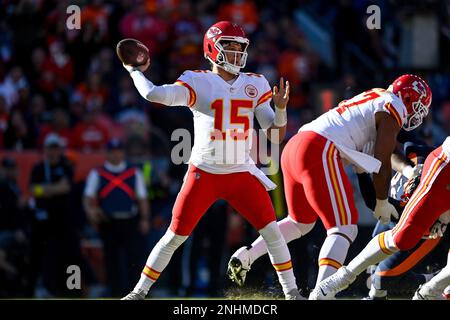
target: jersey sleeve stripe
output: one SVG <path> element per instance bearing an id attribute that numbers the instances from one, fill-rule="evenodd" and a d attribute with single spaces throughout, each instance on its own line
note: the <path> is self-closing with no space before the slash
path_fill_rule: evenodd
<path id="1" fill-rule="evenodd" d="M 270 90 L 268 91 L 261 96 L 258 100 L 256 106 L 258 106 L 263 103 L 269 100 L 272 96 L 272 91 Z"/>
<path id="2" fill-rule="evenodd" d="M 396 109 L 395 109 L 391 103 L 387 103 L 385 106 L 386 108 L 393 117 L 394 117 L 398 124 L 401 129 L 402 126 L 402 121 L 400 116 Z"/>
<path id="3" fill-rule="evenodd" d="M 194 90 L 190 85 L 183 81 L 179 80 L 178 79 L 175 83 L 176 85 L 180 85 L 186 87 L 189 91 L 189 101 L 188 106 L 191 107 L 195 104 L 196 100 L 196 94 Z"/>

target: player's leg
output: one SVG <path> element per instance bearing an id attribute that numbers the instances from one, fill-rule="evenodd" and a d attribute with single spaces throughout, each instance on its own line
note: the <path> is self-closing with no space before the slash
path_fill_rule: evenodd
<path id="1" fill-rule="evenodd" d="M 309 205 L 306 199 L 302 185 L 294 180 L 291 173 L 297 170 L 294 161 L 289 161 L 291 151 L 295 145 L 288 143 L 283 152 L 282 157 L 281 164 L 283 172 L 283 179 L 285 196 L 288 210 L 288 217 L 278 221 L 279 228 L 286 242 L 287 243 L 299 238 L 303 235 L 307 234 L 314 227 L 317 216 L 314 211 Z M 244 268 L 248 270 L 254 262 L 260 257 L 267 254 L 267 247 L 264 239 L 260 236 L 249 246 L 241 248 L 234 253 L 230 260 L 237 259 Z M 241 278 L 236 281 L 239 285 L 243 285 L 245 278 Z"/>
<path id="2" fill-rule="evenodd" d="M 295 277 L 293 271 L 290 253 L 276 221 L 275 212 L 268 193 L 256 177 L 247 172 L 231 175 L 224 197 L 232 207 L 251 223 L 254 228 L 258 231 L 266 243 L 267 250 L 272 264 L 275 269 L 284 293 L 287 299 L 294 299 L 299 297 Z"/>
<path id="3" fill-rule="evenodd" d="M 372 286 L 368 296 L 372 299 L 378 299 L 387 296 L 388 292 L 394 292 L 398 294 L 404 294 L 415 290 L 420 285 L 429 280 L 433 276 L 426 274 L 420 274 L 413 271 L 417 264 L 437 246 L 441 239 L 422 239 L 412 250 L 402 251 L 398 251 L 386 259 L 379 263 L 374 273 L 372 274 L 371 279 Z"/>
<path id="4" fill-rule="evenodd" d="M 334 273 L 338 269 L 343 265 L 350 246 L 357 236 L 357 225 L 358 213 L 355 204 L 352 187 L 349 179 L 341 163 L 339 154 L 333 143 L 321 137 L 314 148 L 314 153 L 306 151 L 307 155 L 303 156 L 310 158 L 305 162 L 309 164 L 309 169 L 302 175 L 301 180 L 304 187 L 306 196 L 310 205 L 320 217 L 327 231 L 327 236 L 323 244 L 319 254 L 319 270 L 317 279 L 317 283 Z M 316 155 L 316 158 L 312 158 L 311 154 Z"/>
<path id="5" fill-rule="evenodd" d="M 125 299 L 138 299 L 146 296 L 150 288 L 157 280 L 162 272 L 166 267 L 175 251 L 188 237 L 202 216 L 217 198 L 215 188 L 217 181 L 215 175 L 202 171 L 194 166 L 190 165 L 187 175 L 174 205 L 171 223 L 164 236 L 160 239 L 151 252 L 137 284 L 133 290 Z"/>
<path id="6" fill-rule="evenodd" d="M 436 275 L 429 281 L 420 287 L 416 292 L 412 300 L 428 300 L 445 299 L 444 292 L 450 284 L 450 251 L 449 249 L 447 261 L 447 265 Z"/>
<path id="7" fill-rule="evenodd" d="M 408 250 L 415 246 L 438 218 L 441 214 L 450 209 L 450 204 L 447 199 L 449 191 L 447 190 L 448 180 L 450 177 L 450 168 L 444 160 L 434 152 L 427 159 L 424 166 L 421 182 L 406 206 L 400 221 L 394 229 L 380 234 L 373 238 L 363 250 L 345 267 L 340 268 L 337 273 L 321 282 L 313 291 L 310 297 L 312 299 L 322 299 L 335 294 L 345 289 L 355 280 L 357 276 L 371 265 L 377 264 L 399 250 Z"/>

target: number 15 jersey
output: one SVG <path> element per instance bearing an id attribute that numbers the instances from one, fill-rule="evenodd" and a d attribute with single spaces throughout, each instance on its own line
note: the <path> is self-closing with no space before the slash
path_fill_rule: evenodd
<path id="1" fill-rule="evenodd" d="M 272 96 L 270 87 L 264 76 L 250 73 L 240 73 L 236 80 L 231 84 L 213 72 L 204 70 L 197 71 L 185 71 L 175 83 L 187 88 L 189 92 L 188 105 L 193 113 L 194 125 L 194 144 L 189 162 L 201 169 L 211 173 L 220 174 L 248 171 L 255 165 L 250 155 L 252 143 L 252 130 L 254 126 L 254 120 L 255 114 L 263 130 L 269 128 L 273 121 L 273 112 L 269 105 Z M 266 115 L 258 116 L 259 111 L 265 109 Z M 272 114 L 267 116 L 267 106 Z"/>

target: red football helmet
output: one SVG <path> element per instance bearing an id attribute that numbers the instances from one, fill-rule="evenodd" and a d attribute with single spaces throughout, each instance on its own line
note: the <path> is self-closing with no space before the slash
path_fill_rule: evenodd
<path id="1" fill-rule="evenodd" d="M 401 98 L 407 110 L 407 121 L 403 128 L 408 131 L 410 131 L 418 127 L 423 122 L 423 118 L 427 116 L 432 99 L 432 94 L 431 90 L 426 82 L 418 76 L 410 74 L 406 74 L 399 77 L 389 86 L 388 90 L 392 92 L 396 95 Z"/>
<path id="2" fill-rule="evenodd" d="M 249 44 L 249 40 L 246 36 L 242 28 L 236 24 L 229 21 L 222 21 L 211 26 L 205 34 L 203 43 L 204 55 L 206 59 L 222 68 L 228 72 L 235 74 L 239 73 L 240 69 L 245 67 L 247 56 L 247 49 Z M 236 42 L 242 44 L 242 51 L 227 50 L 225 44 L 228 42 Z M 230 53 L 234 54 L 234 61 L 228 61 L 226 53 Z"/>

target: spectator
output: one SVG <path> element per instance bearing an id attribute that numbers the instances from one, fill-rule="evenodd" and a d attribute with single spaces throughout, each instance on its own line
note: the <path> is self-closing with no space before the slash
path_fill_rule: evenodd
<path id="1" fill-rule="evenodd" d="M 26 287 L 28 284 L 27 270 L 28 242 L 28 227 L 26 217 L 26 212 L 27 204 L 21 193 L 17 183 L 18 173 L 18 168 L 16 162 L 11 158 L 3 158 L 0 170 L 0 269 L 0 297 L 19 297 L 26 294 Z"/>
<path id="2" fill-rule="evenodd" d="M 50 54 L 45 60 L 43 65 L 43 69 L 50 72 L 54 75 L 56 82 L 60 85 L 66 86 L 70 84 L 73 79 L 73 75 L 74 71 L 73 66 L 73 62 L 71 58 L 65 51 L 65 46 L 63 42 L 59 40 L 55 39 L 50 39 L 49 50 Z"/>
<path id="3" fill-rule="evenodd" d="M 8 123 L 6 130 L 4 134 L 4 144 L 5 148 L 20 151 L 26 149 L 34 148 L 35 144 L 34 129 L 30 123 L 27 123 L 22 112 L 16 108 L 10 113 Z"/>
<path id="4" fill-rule="evenodd" d="M 6 100 L 9 109 L 16 104 L 19 100 L 19 90 L 28 86 L 28 84 L 21 67 L 15 65 L 11 70 L 2 83 L 0 83 L 0 94 L 4 96 Z"/>
<path id="5" fill-rule="evenodd" d="M 53 134 L 57 134 L 60 138 L 64 148 L 69 148 L 73 146 L 72 137 L 72 131 L 70 127 L 70 123 L 68 114 L 63 108 L 58 108 L 53 110 L 50 124 L 46 124 L 42 125 L 39 136 L 38 141 L 38 147 L 42 147 L 44 142 L 48 135 Z"/>
<path id="6" fill-rule="evenodd" d="M 147 193 L 142 172 L 134 166 L 127 163 L 123 144 L 117 139 L 108 141 L 106 161 L 103 166 L 92 170 L 87 179 L 83 202 L 88 218 L 93 226 L 97 228 L 103 243 L 104 260 L 106 268 L 107 280 L 111 296 L 116 297 L 122 296 L 130 290 L 130 284 L 140 276 L 140 264 L 145 257 L 142 246 L 142 236 L 147 234 L 150 228 L 149 208 L 147 200 Z"/>
<path id="7" fill-rule="evenodd" d="M 70 194 L 73 183 L 73 170 L 72 166 L 63 155 L 63 146 L 61 138 L 56 133 L 47 136 L 44 142 L 43 161 L 34 166 L 31 173 L 30 190 L 35 202 L 34 214 L 31 232 L 31 264 L 30 268 L 31 280 L 31 289 L 36 289 L 40 278 L 42 278 L 42 285 L 48 295 L 56 297 L 67 296 L 74 293 L 69 292 L 66 286 L 67 275 L 66 271 L 68 266 L 73 264 L 80 265 L 79 261 L 74 260 L 79 256 L 74 248 L 73 231 L 71 227 Z"/>
<path id="8" fill-rule="evenodd" d="M 256 6 L 254 2 L 250 0 L 235 0 L 221 5 L 218 11 L 218 20 L 229 20 L 234 22 L 239 25 L 243 26 L 244 30 L 248 33 L 252 33 L 256 28 L 258 24 L 259 20 L 258 12 Z"/>
<path id="9" fill-rule="evenodd" d="M 88 109 L 100 109 L 104 106 L 107 101 L 108 97 L 108 91 L 106 85 L 102 83 L 102 75 L 98 72 L 94 72 L 89 75 L 85 82 L 80 84 L 77 89 L 77 93 L 81 98 L 84 103 Z"/>
<path id="10" fill-rule="evenodd" d="M 151 14 L 146 10 L 145 1 L 140 0 L 132 9 L 132 11 L 124 15 L 120 23 L 120 32 L 123 38 L 134 38 L 141 41 L 145 45 L 147 46 L 152 54 L 156 54 L 161 53 L 164 43 L 163 43 L 167 38 L 168 28 L 167 23 L 156 15 L 158 12 Z"/>
<path id="11" fill-rule="evenodd" d="M 81 151 L 88 152 L 103 150 L 109 138 L 109 133 L 107 129 L 102 125 L 98 122 L 98 118 L 96 117 L 96 113 L 87 111 L 82 116 L 82 121 L 75 126 L 73 130 L 73 144 L 75 148 Z"/>

